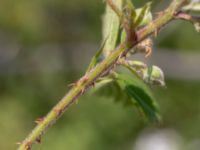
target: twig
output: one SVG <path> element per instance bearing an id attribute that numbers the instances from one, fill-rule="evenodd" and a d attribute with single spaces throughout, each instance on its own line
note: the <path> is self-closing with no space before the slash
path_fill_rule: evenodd
<path id="1" fill-rule="evenodd" d="M 100 77 L 104 74 L 109 72 L 113 67 L 119 58 L 123 56 L 123 54 L 130 50 L 130 49 L 156 31 L 172 20 L 175 19 L 174 16 L 177 12 L 187 0 L 173 0 L 168 8 L 150 24 L 136 32 L 137 38 L 138 39 L 131 42 L 133 43 L 129 44 L 125 42 L 121 44 L 109 55 L 100 63 L 93 69 L 78 80 L 76 84 L 72 88 L 53 108 L 37 125 L 27 137 L 20 145 L 18 149 L 19 150 L 26 150 L 31 149 L 31 146 L 39 141 L 40 141 L 41 137 L 47 130 L 49 128 L 56 122 L 58 118 L 62 116 L 62 114 L 66 111 L 68 107 L 72 105 L 78 98 L 80 96 Z"/>
<path id="2" fill-rule="evenodd" d="M 196 22 L 200 22 L 200 16 L 194 16 L 189 14 L 185 12 L 179 11 L 181 12 L 177 13 L 176 17 L 175 15 L 176 19 L 180 19 L 184 20 L 189 21 L 192 23 Z"/>

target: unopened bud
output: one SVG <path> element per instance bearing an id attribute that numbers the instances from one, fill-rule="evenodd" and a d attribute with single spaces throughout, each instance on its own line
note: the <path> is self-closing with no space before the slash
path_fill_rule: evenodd
<path id="1" fill-rule="evenodd" d="M 153 66 L 145 70 L 143 78 L 145 82 L 146 82 L 153 85 L 165 86 L 165 82 L 164 75 L 163 71 L 157 66 Z"/>

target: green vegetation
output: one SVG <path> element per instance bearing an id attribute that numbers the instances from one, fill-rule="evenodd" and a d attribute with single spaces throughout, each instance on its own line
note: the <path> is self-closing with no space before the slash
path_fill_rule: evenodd
<path id="1" fill-rule="evenodd" d="M 65 60 L 62 65 L 66 70 L 61 69 L 45 72 L 45 64 L 49 68 L 54 67 L 51 60 L 47 57 L 40 61 L 37 60 L 37 51 L 43 49 L 42 45 L 47 45 L 47 48 L 52 48 L 54 44 L 58 47 L 65 49 L 65 45 L 79 45 L 79 43 L 99 43 L 101 36 L 101 18 L 104 11 L 104 6 L 101 0 L 96 1 L 92 0 L 85 1 L 81 0 L 68 1 L 64 0 L 56 0 L 44 1 L 36 0 L 31 2 L 24 0 L 6 0 L 0 2 L 0 60 L 0 89 L 0 149 L 10 150 L 18 147 L 15 143 L 20 142 L 35 125 L 34 120 L 47 114 L 69 88 L 67 85 L 76 81 L 84 72 L 72 70 L 75 65 L 73 61 L 75 53 L 73 47 L 68 49 L 64 52 L 59 51 L 57 59 Z M 140 133 L 146 128 L 172 128 L 179 132 L 187 142 L 191 140 L 200 138 L 198 133 L 200 133 L 200 81 L 184 80 L 179 79 L 167 78 L 166 87 L 151 87 L 155 95 L 151 95 L 143 84 L 133 80 L 129 77 L 134 75 L 129 72 L 127 76 L 118 74 L 118 79 L 119 87 L 102 87 L 96 90 L 91 90 L 78 100 L 78 105 L 73 105 L 51 130 L 42 139 L 42 143 L 32 148 L 37 149 L 48 150 L 53 149 L 60 150 L 64 149 L 75 150 L 131 150 L 135 140 Z M 188 22 L 169 25 L 155 40 L 155 46 L 159 48 L 176 49 L 181 53 L 185 51 L 193 52 L 199 50 L 199 35 Z M 5 40 L 8 43 L 17 42 L 17 48 L 11 44 L 13 51 L 16 51 L 16 56 L 12 59 L 4 62 L 4 56 L 10 52 L 2 46 Z M 151 67 L 143 69 L 146 74 L 145 82 L 150 83 L 153 79 L 163 81 L 160 72 L 153 74 Z M 151 120 L 160 120 L 157 110 L 157 105 L 154 99 L 158 100 L 160 114 L 163 119 L 159 125 L 149 122 L 140 116 L 145 114 Z M 99 62 L 101 53 L 97 53 L 93 59 L 89 70 Z M 80 46 L 82 53 L 78 55 L 78 61 L 82 62 L 82 56 L 89 54 Z M 136 0 L 134 3 L 137 8 L 143 6 L 146 1 Z M 129 108 L 130 101 L 127 101 L 127 97 L 132 97 L 131 105 L 136 103 L 139 107 L 139 112 L 137 107 Z M 142 86 L 137 87 L 133 86 L 137 83 Z M 153 3 L 153 8 L 160 7 Z M 124 90 L 125 96 L 120 92 Z M 55 59 L 55 64 L 59 61 Z M 146 101 L 141 101 L 144 97 Z M 51 54 L 51 58 L 55 56 Z M 112 97 L 113 93 L 116 97 Z"/>
<path id="2" fill-rule="evenodd" d="M 33 149 L 44 149 L 42 150 L 55 149 L 62 150 L 66 148 L 73 150 L 82 150 L 95 149 L 99 150 L 130 149 L 134 140 L 140 131 L 141 131 L 148 125 L 141 118 L 136 108 L 134 109 L 129 107 L 125 108 L 122 103 L 113 103 L 114 100 L 108 96 L 99 96 L 99 94 L 87 94 L 81 98 L 78 104 L 73 106 L 68 111 L 52 129 L 47 134 L 42 140 L 42 144 L 37 146 Z M 48 111 L 56 102 L 55 100 L 60 98 L 66 90 L 67 84 L 65 81 L 74 81 L 74 77 L 69 77 L 79 73 L 75 73 L 67 74 L 61 72 L 57 74 L 45 75 L 46 78 L 41 77 L 41 75 L 32 75 L 26 76 L 21 75 L 9 77 L 1 77 L 0 84 L 1 91 L 0 104 L 1 108 L 0 112 L 1 124 L 0 149 L 10 150 L 16 148 L 15 142 L 26 135 L 35 124 L 33 120 L 38 117 L 47 113 Z M 199 118 L 200 108 L 199 110 L 200 102 L 200 81 L 198 82 L 167 80 L 167 88 L 162 89 L 158 88 L 154 89 L 156 94 L 155 96 L 158 100 L 163 118 L 163 127 L 161 124 L 160 128 L 168 126 L 175 129 L 182 134 L 184 138 L 191 140 L 195 138 L 199 138 L 199 129 L 200 123 Z M 153 125 L 148 124 L 151 128 Z M 12 136 L 14 132 L 16 136 Z"/>

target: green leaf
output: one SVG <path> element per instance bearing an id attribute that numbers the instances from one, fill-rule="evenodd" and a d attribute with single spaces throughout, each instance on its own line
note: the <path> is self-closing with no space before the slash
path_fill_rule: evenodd
<path id="1" fill-rule="evenodd" d="M 103 18 L 103 39 L 105 40 L 107 38 L 103 51 L 104 55 L 107 56 L 110 52 L 110 51 L 114 50 L 114 49 L 116 46 L 119 34 L 120 24 L 120 19 L 114 11 L 107 5 L 106 8 L 106 12 Z M 122 1 L 124 0 L 113 0 L 113 3 L 116 4 L 114 5 L 120 9 L 118 10 L 122 10 L 122 5 L 123 5 Z"/>
<path id="2" fill-rule="evenodd" d="M 145 25 L 152 21 L 152 15 L 150 11 L 151 5 L 153 3 L 149 2 L 145 4 L 144 7 L 137 9 L 136 10 L 136 17 L 134 18 L 133 19 L 135 27 L 137 27 Z"/>
<path id="3" fill-rule="evenodd" d="M 126 4 L 129 5 L 127 6 L 133 10 L 135 10 L 135 8 L 132 2 L 132 0 L 126 0 Z"/>
<path id="4" fill-rule="evenodd" d="M 151 85 L 154 85 L 165 86 L 165 81 L 164 74 L 162 70 L 163 69 L 161 69 L 157 66 L 152 66 L 144 70 L 143 75 L 143 80 L 147 83 Z"/>
<path id="5" fill-rule="evenodd" d="M 92 58 L 88 68 L 87 69 L 86 73 L 87 72 L 88 72 L 94 67 L 95 67 L 98 62 L 99 62 L 101 54 L 102 54 L 105 44 L 107 39 L 105 39 L 102 44 L 100 48 Z"/>
<path id="6" fill-rule="evenodd" d="M 129 8 L 133 11 L 133 19 L 132 17 L 133 23 L 133 28 L 137 29 L 135 28 L 140 27 L 146 25 L 152 21 L 153 20 L 152 13 L 150 11 L 151 6 L 151 2 L 145 4 L 145 6 L 141 8 L 135 9 L 133 5 L 130 4 L 133 3 L 129 0 L 127 0 L 127 4 Z M 121 32 L 121 37 L 120 41 L 123 42 L 125 41 L 126 37 L 126 33 L 124 29 Z"/>
<path id="7" fill-rule="evenodd" d="M 97 82 L 94 89 L 90 92 L 97 94 L 98 96 L 102 96 L 107 98 L 111 98 L 116 102 L 123 102 L 123 104 L 127 106 L 131 104 L 134 104 L 130 101 L 130 97 L 125 93 L 124 92 L 114 78 L 110 77 L 105 77 L 101 79 L 97 81 Z"/>
<path id="8" fill-rule="evenodd" d="M 131 97 L 132 102 L 137 104 L 138 108 L 142 111 L 149 120 L 154 121 L 160 121 L 160 117 L 158 111 L 157 105 L 149 89 L 143 81 L 137 77 L 132 75 L 133 76 L 126 74 L 118 74 L 116 77 L 117 81 L 122 89 L 123 89 L 125 93 Z"/>
<path id="9" fill-rule="evenodd" d="M 165 86 L 165 79 L 164 74 L 162 70 L 162 69 L 157 66 L 154 65 L 150 67 L 147 67 L 147 65 L 140 61 L 135 61 L 127 60 L 123 62 L 122 61 L 122 65 L 128 69 L 132 74 L 136 75 L 141 78 L 144 82 L 151 85 L 164 86 Z"/>
<path id="10" fill-rule="evenodd" d="M 133 22 L 131 21 L 132 18 L 135 18 L 137 14 L 136 14 L 136 10 L 131 0 L 126 0 L 125 6 L 124 7 L 125 7 L 125 9 L 127 11 L 127 13 L 129 13 L 127 14 L 128 16 L 132 17 L 130 18 L 131 23 Z M 129 14 L 129 15 L 128 14 Z"/>
<path id="11" fill-rule="evenodd" d="M 139 61 L 135 61 L 129 60 L 127 62 L 130 66 L 132 68 L 136 70 L 137 71 L 141 70 L 142 69 L 146 69 L 147 67 L 147 65 L 143 62 Z"/>
<path id="12" fill-rule="evenodd" d="M 106 77 L 97 82 L 95 90 L 93 92 L 97 93 L 98 95 L 107 97 L 111 97 L 117 102 L 122 102 L 126 106 L 136 106 L 150 121 L 159 122 L 160 120 L 160 116 L 158 112 L 157 104 L 150 90 L 146 84 L 139 78 L 136 76 L 128 74 L 122 74 L 114 73 L 114 75 L 112 76 Z"/>

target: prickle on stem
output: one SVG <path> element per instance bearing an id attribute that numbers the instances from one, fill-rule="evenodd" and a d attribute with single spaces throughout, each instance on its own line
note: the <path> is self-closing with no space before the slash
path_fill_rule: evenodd
<path id="1" fill-rule="evenodd" d="M 75 82 L 76 83 L 72 83 L 68 84 L 69 89 L 70 88 L 74 86 L 76 86 L 77 83 Z"/>
<path id="2" fill-rule="evenodd" d="M 45 118 L 41 117 L 39 118 L 38 118 L 34 121 L 36 124 L 40 124 L 44 119 Z"/>
<path id="3" fill-rule="evenodd" d="M 54 108 L 53 111 L 54 109 L 54 113 L 55 111 L 58 115 L 59 116 L 62 114 L 63 110 L 62 109 Z"/>
<path id="4" fill-rule="evenodd" d="M 36 141 L 36 142 L 40 144 L 41 142 L 41 136 L 37 138 Z"/>
<path id="5" fill-rule="evenodd" d="M 83 82 L 87 82 L 89 78 L 88 77 L 86 74 L 82 79 Z"/>
<path id="6" fill-rule="evenodd" d="M 31 148 L 31 143 L 33 142 L 28 141 L 27 143 L 26 141 L 25 148 L 26 150 L 30 150 Z"/>

